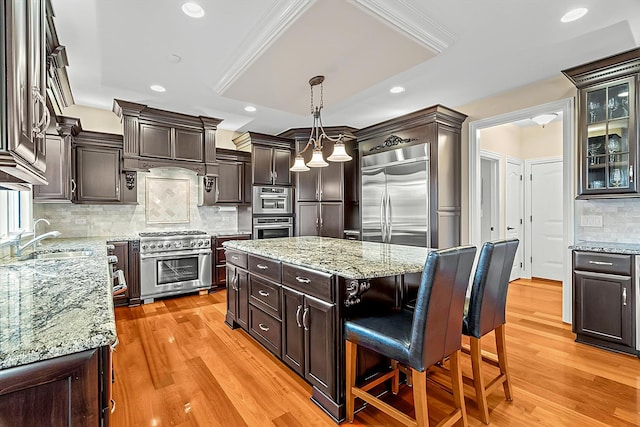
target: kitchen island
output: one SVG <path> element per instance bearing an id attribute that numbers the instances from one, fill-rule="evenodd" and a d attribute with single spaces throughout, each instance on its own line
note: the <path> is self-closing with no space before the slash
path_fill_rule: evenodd
<path id="1" fill-rule="evenodd" d="M 343 321 L 358 312 L 369 312 L 398 308 L 415 297 L 426 258 L 430 249 L 408 246 L 307 236 L 258 240 L 225 241 L 227 268 L 227 306 L 226 323 L 233 328 L 239 326 L 312 385 L 312 400 L 337 422 L 344 420 L 345 402 Z M 369 377 L 388 367 L 388 361 L 373 353 L 365 353 L 358 369 L 358 378 Z"/>
<path id="2" fill-rule="evenodd" d="M 108 425 L 109 392 L 111 383 L 111 346 L 116 340 L 116 335 L 112 291 L 108 270 L 105 239 L 52 239 L 41 244 L 36 254 L 60 253 L 60 259 L 35 259 L 29 254 L 19 258 L 5 258 L 0 261 L 0 425 L 22 426 L 47 425 L 54 421 L 58 425 Z"/>

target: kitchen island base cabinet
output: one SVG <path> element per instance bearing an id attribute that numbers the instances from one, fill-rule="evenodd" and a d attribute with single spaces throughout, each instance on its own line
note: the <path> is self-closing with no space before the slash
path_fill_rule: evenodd
<path id="1" fill-rule="evenodd" d="M 51 426 L 104 427 L 109 425 L 111 377 L 110 349 L 108 346 L 43 361 L 0 370 L 0 425 L 16 427 Z"/>
<path id="2" fill-rule="evenodd" d="M 226 273 L 227 281 L 227 312 L 225 321 L 232 328 L 239 326 L 244 330 L 249 331 L 249 327 L 248 280 L 248 273 L 244 270 L 236 266 L 230 265 L 228 261 Z"/>

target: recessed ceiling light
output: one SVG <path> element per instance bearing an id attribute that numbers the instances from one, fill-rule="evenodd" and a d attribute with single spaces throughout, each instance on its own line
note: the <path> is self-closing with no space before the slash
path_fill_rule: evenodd
<path id="1" fill-rule="evenodd" d="M 405 88 L 401 86 L 393 86 L 389 91 L 394 94 L 401 93 L 405 91 Z"/>
<path id="2" fill-rule="evenodd" d="M 187 2 L 182 5 L 182 11 L 188 16 L 194 18 L 200 18 L 204 16 L 205 12 L 203 8 L 198 4 L 194 2 Z"/>
<path id="3" fill-rule="evenodd" d="M 571 22 L 577 20 L 581 18 L 587 14 L 588 10 L 587 8 L 577 8 L 571 10 L 561 17 L 561 22 L 566 23 Z"/>
<path id="4" fill-rule="evenodd" d="M 150 89 L 156 92 L 165 92 L 166 90 L 166 88 L 160 85 L 152 85 L 151 84 Z"/>
<path id="5" fill-rule="evenodd" d="M 180 62 L 182 58 L 179 55 L 175 54 L 169 54 L 167 57 L 167 61 L 171 63 L 178 63 Z"/>
<path id="6" fill-rule="evenodd" d="M 252 106 L 246 106 L 244 109 L 245 111 L 250 112 L 254 112 L 256 111 L 256 107 Z"/>

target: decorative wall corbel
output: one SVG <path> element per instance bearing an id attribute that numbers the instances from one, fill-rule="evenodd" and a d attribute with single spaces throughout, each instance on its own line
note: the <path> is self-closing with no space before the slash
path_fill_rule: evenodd
<path id="1" fill-rule="evenodd" d="M 136 182 L 136 172 L 132 171 L 126 171 L 125 174 L 125 180 L 127 189 L 131 190 L 135 188 Z"/>

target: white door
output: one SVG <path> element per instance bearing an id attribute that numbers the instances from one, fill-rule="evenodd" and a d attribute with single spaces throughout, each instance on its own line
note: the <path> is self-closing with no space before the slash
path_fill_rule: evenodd
<path id="1" fill-rule="evenodd" d="M 531 276 L 535 277 L 561 281 L 563 277 L 563 189 L 562 185 L 563 175 L 563 164 L 561 159 L 542 163 L 531 164 Z"/>
<path id="2" fill-rule="evenodd" d="M 497 159 L 481 157 L 481 204 L 480 208 L 481 220 L 481 239 L 482 243 L 489 241 L 498 239 L 500 235 L 499 224 L 499 200 L 498 196 L 499 162 Z"/>
<path id="3" fill-rule="evenodd" d="M 510 280 L 514 280 L 518 278 L 522 277 L 524 265 L 524 252 L 523 248 L 524 244 L 523 219 L 524 205 L 524 191 L 523 178 L 524 166 L 522 161 L 518 159 L 508 159 L 506 166 L 506 176 L 505 181 L 506 185 L 505 198 L 505 238 L 516 238 L 520 240 L 516 254 L 511 274 Z"/>

